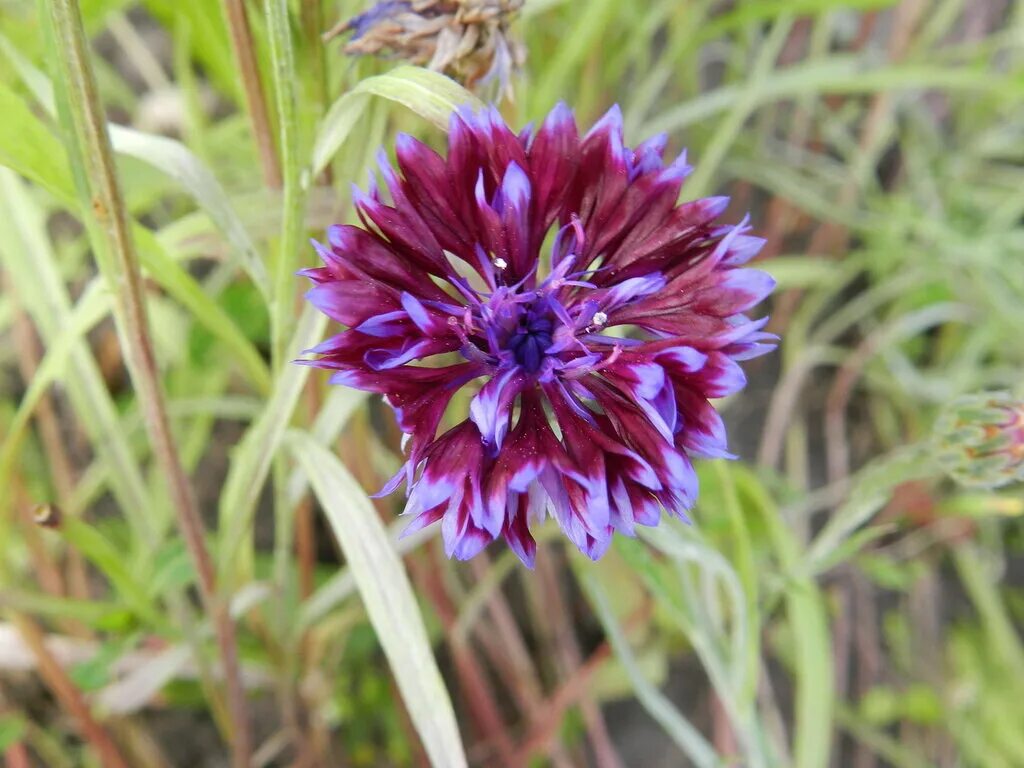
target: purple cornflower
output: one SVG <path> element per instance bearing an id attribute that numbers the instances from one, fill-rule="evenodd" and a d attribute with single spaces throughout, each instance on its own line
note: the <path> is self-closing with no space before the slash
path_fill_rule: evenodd
<path id="1" fill-rule="evenodd" d="M 499 536 L 531 567 L 537 550 L 529 525 L 551 513 L 574 545 L 595 560 L 606 551 L 614 531 L 633 536 L 636 524 L 656 526 L 663 511 L 683 519 L 698 495 L 692 457 L 730 457 L 722 420 L 709 401 L 741 390 L 746 380 L 737 362 L 769 352 L 775 339 L 745 314 L 773 289 L 773 280 L 763 272 L 741 268 L 764 244 L 743 223 L 733 226 L 715 223 L 728 204 L 721 196 L 676 204 L 690 169 L 684 156 L 665 164 L 665 135 L 630 149 L 624 146 L 621 113 L 615 106 L 582 138 L 569 108 L 559 104 L 537 131 L 512 132 L 494 109 L 452 115 L 447 158 L 405 134 L 397 142 L 397 173 L 381 155 L 382 186 L 352 193 L 362 225 L 331 227 L 327 245 L 315 244 L 325 266 L 303 271 L 315 284 L 307 296 L 318 309 L 348 328 L 310 351 L 320 356 L 306 363 L 335 371 L 330 382 L 383 394 L 406 437 L 407 462 L 381 493 L 408 482 L 409 533 L 440 520 L 447 555 L 467 560 Z M 450 404 L 459 423 L 437 435 Z M 472 399 L 455 398 L 465 388 Z"/>

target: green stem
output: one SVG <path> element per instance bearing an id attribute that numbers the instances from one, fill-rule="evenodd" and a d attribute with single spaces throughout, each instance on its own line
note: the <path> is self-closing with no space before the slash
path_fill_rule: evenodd
<path id="1" fill-rule="evenodd" d="M 283 221 L 278 255 L 275 261 L 272 290 L 272 361 L 276 370 L 292 356 L 285 346 L 295 326 L 296 312 L 295 303 L 298 283 L 294 274 L 301 245 L 304 217 L 305 192 L 302 181 L 303 170 L 299 156 L 299 122 L 297 118 L 297 75 L 289 21 L 287 0 L 265 0 L 264 6 L 268 21 L 273 89 L 280 122 L 280 143 L 283 166 Z"/>
<path id="2" fill-rule="evenodd" d="M 203 602 L 215 628 L 224 670 L 232 729 L 231 737 L 234 766 L 241 768 L 248 765 L 251 750 L 245 698 L 240 677 L 234 629 L 226 604 L 217 594 L 213 565 L 205 544 L 200 514 L 172 435 L 148 324 L 141 272 L 114 163 L 105 115 L 99 99 L 89 49 L 77 0 L 48 0 L 49 15 L 56 43 L 64 111 L 74 135 L 71 146 L 78 187 L 83 200 L 83 213 L 99 266 L 115 300 L 115 319 L 128 367 L 155 457 L 167 484 L 180 529 L 196 569 Z"/>
<path id="3" fill-rule="evenodd" d="M 283 221 L 278 254 L 275 261 L 271 294 L 271 352 L 274 371 L 289 364 L 289 360 L 299 351 L 287 348 L 296 324 L 297 281 L 295 275 L 304 227 L 306 192 L 303 181 L 304 168 L 300 159 L 301 138 L 297 104 L 299 83 L 291 32 L 287 0 L 265 0 L 264 6 L 268 24 L 273 88 L 279 119 L 279 141 L 283 166 Z M 284 457 L 277 457 L 274 464 L 275 491 L 274 495 L 275 517 L 274 578 L 283 594 L 288 594 L 293 556 L 294 528 L 294 509 L 288 504 L 286 490 L 287 468 Z"/>

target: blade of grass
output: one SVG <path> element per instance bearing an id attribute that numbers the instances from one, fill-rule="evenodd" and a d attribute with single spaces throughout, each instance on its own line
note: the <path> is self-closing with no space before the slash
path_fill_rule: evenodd
<path id="1" fill-rule="evenodd" d="M 710 183 L 718 167 L 758 104 L 758 94 L 764 82 L 774 70 L 774 64 L 793 27 L 793 17 L 784 13 L 776 18 L 757 55 L 751 66 L 751 75 L 726 116 L 717 127 L 701 155 L 700 160 L 686 184 L 687 199 L 703 198 L 710 189 Z"/>
<path id="2" fill-rule="evenodd" d="M 604 589 L 591 573 L 582 571 L 590 566 L 575 559 L 573 564 L 578 583 L 594 609 L 611 646 L 626 672 L 640 703 L 659 724 L 683 753 L 689 757 L 697 768 L 713 768 L 721 764 L 721 760 L 711 745 L 672 703 L 669 699 L 647 680 L 616 618 Z"/>
<path id="3" fill-rule="evenodd" d="M 436 663 L 416 600 L 403 566 L 372 504 L 341 462 L 333 455 L 304 433 L 291 433 L 289 442 L 296 458 L 306 473 L 346 559 L 362 597 L 367 612 L 390 664 L 407 709 L 433 765 L 446 768 L 458 768 L 467 764 L 452 706 Z"/>
<path id="4" fill-rule="evenodd" d="M 1001 93 L 1007 98 L 1020 98 L 1024 86 L 1017 80 L 982 70 L 974 71 L 954 66 L 894 65 L 865 70 L 861 61 L 854 57 L 837 55 L 777 70 L 763 81 L 756 95 L 755 106 L 810 93 L 848 95 L 894 90 L 938 89 L 945 91 L 969 91 Z M 742 94 L 743 86 L 727 85 L 708 92 L 656 116 L 645 127 L 645 133 L 674 132 L 730 108 Z"/>
<path id="5" fill-rule="evenodd" d="M 0 163 L 48 189 L 55 179 L 68 179 L 71 175 L 59 143 L 41 122 L 31 112 L 22 98 L 15 93 L 4 83 L 0 81 L 0 113 L 5 117 L 0 122 Z"/>
<path id="6" fill-rule="evenodd" d="M 135 250 L 114 163 L 104 112 L 99 101 L 89 49 L 77 0 L 48 0 L 51 39 L 61 77 L 60 112 L 73 138 L 70 149 L 77 185 L 85 207 L 91 207 L 96 219 L 85 218 L 100 270 L 115 296 L 115 320 L 155 456 L 166 480 L 181 531 L 196 567 L 205 608 L 215 627 L 226 681 L 227 697 L 232 726 L 231 741 L 233 764 L 238 768 L 247 768 L 251 752 L 247 707 L 240 678 L 234 624 L 227 610 L 227 601 L 217 593 L 213 563 L 206 548 L 201 517 L 172 435 L 146 317 L 141 268 Z"/>
<path id="7" fill-rule="evenodd" d="M 299 84 L 292 41 L 287 0 L 265 0 L 264 6 L 269 28 L 271 79 L 278 115 L 283 192 L 282 232 L 279 243 L 279 250 L 274 260 L 273 279 L 270 295 L 272 362 L 279 367 L 286 355 L 284 345 L 290 337 L 295 324 L 295 301 L 297 285 L 294 275 L 301 250 L 305 199 L 302 162 L 299 155 L 301 131 L 298 123 L 297 102 Z"/>
<path id="8" fill-rule="evenodd" d="M 236 560 L 240 555 L 247 540 L 257 502 L 286 429 L 292 418 L 310 371 L 308 367 L 286 362 L 275 377 L 273 390 L 262 414 L 250 427 L 232 454 L 230 467 L 218 505 L 219 525 L 219 542 L 218 561 L 222 580 L 233 578 L 237 565 Z M 296 351 L 310 348 L 322 336 L 328 320 L 308 304 L 303 311 L 293 338 L 287 348 Z"/>
<path id="9" fill-rule="evenodd" d="M 212 173 L 180 142 L 111 124 L 111 140 L 115 151 L 141 159 L 179 181 L 192 195 L 238 253 L 241 264 L 264 294 L 269 290 L 265 269 L 247 230 Z M 132 221 L 132 231 L 139 248 L 142 264 L 155 280 L 186 308 L 233 352 L 252 382 L 264 393 L 269 389 L 269 375 L 260 355 L 227 314 L 205 294 L 192 277 L 168 256 L 151 231 Z M 64 157 L 59 143 L 44 125 L 29 112 L 19 112 L 18 108 L 27 109 L 16 94 L 5 92 L 0 82 L 0 109 L 11 99 L 16 116 L 24 122 L 11 140 L 6 138 L 0 126 L 0 161 L 43 186 L 70 208 L 76 208 L 72 179 L 66 164 L 38 163 L 37 159 L 51 153 Z M 0 49 L 12 62 L 40 105 L 52 114 L 54 110 L 52 86 L 48 78 L 20 55 L 6 39 L 0 36 Z M 33 151 L 22 145 L 28 138 L 39 148 Z"/>
<path id="10" fill-rule="evenodd" d="M 796 674 L 796 687 L 794 707 L 794 768 L 816 768 L 828 764 L 832 745 L 834 693 L 834 681 L 831 637 L 824 599 L 806 566 L 806 557 L 788 530 L 777 509 L 759 482 L 748 472 L 735 474 L 740 494 L 760 511 L 776 554 L 788 577 L 784 597 L 793 643 L 793 658 Z"/>
<path id="11" fill-rule="evenodd" d="M 112 145 L 116 152 L 137 158 L 157 168 L 180 183 L 191 194 L 232 246 L 239 260 L 239 264 L 264 296 L 269 295 L 269 282 L 266 269 L 248 232 L 235 211 L 225 192 L 208 168 L 180 142 L 165 137 L 148 134 L 134 129 L 112 125 L 110 131 Z"/>
<path id="12" fill-rule="evenodd" d="M 467 105 L 476 110 L 484 106 L 478 99 L 452 80 L 435 72 L 413 66 L 400 66 L 387 73 L 365 79 L 333 103 L 323 121 L 313 150 L 312 171 L 315 176 L 324 170 L 362 116 L 367 96 L 375 95 L 403 105 L 443 130 L 447 130 L 450 114 L 461 106 Z"/>
<path id="13" fill-rule="evenodd" d="M 37 406 L 51 385 L 64 376 L 72 354 L 82 343 L 84 337 L 110 310 L 109 295 L 97 290 L 100 283 L 92 282 L 88 287 L 75 307 L 69 314 L 67 326 L 62 329 L 55 344 L 51 345 L 24 395 L 0 445 L 0 478 L 6 478 L 16 457 L 19 446 Z"/>
<path id="14" fill-rule="evenodd" d="M 8 215 L 0 217 L 0 256 L 46 346 L 57 347 L 71 326 L 71 303 L 46 234 L 43 212 L 32 198 L 26 185 L 10 171 L 0 169 L 0 202 Z M 155 545 L 156 529 L 145 512 L 151 507 L 145 482 L 131 448 L 126 441 L 125 431 L 95 359 L 86 344 L 80 340 L 72 349 L 71 360 L 77 374 L 65 381 L 71 402 L 103 464 L 110 468 L 109 486 L 139 540 L 147 546 Z"/>

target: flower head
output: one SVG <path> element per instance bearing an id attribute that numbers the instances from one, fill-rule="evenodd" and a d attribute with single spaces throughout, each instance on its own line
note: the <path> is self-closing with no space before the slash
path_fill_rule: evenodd
<path id="1" fill-rule="evenodd" d="M 335 371 L 332 382 L 383 394 L 407 439 L 407 462 L 382 493 L 408 482 L 410 531 L 440 521 L 447 554 L 466 559 L 500 536 L 530 566 L 536 549 L 529 525 L 550 512 L 573 543 L 595 560 L 607 549 L 614 531 L 633 536 L 635 525 L 657 525 L 662 511 L 683 518 L 698 494 L 693 457 L 729 457 L 723 422 L 709 400 L 731 395 L 746 384 L 738 362 L 771 350 L 775 337 L 761 331 L 767 319 L 752 320 L 745 315 L 774 288 L 770 276 L 741 266 L 757 253 L 764 241 L 746 234 L 748 227 L 717 224 L 727 199 L 711 198 L 676 204 L 689 169 L 684 156 L 665 164 L 663 135 L 630 149 L 624 146 L 620 111 L 614 107 L 582 138 L 569 109 L 559 104 L 536 131 L 511 132 L 494 109 L 452 115 L 447 158 L 407 135 L 397 140 L 397 171 L 381 156 L 382 185 L 353 195 L 362 226 L 335 226 L 317 248 L 325 266 L 304 271 L 314 284 L 308 300 L 347 329 L 312 350 L 320 357 L 307 363 Z M 446 410 L 455 410 L 457 425 L 442 432 L 441 427 Z"/>
<path id="2" fill-rule="evenodd" d="M 945 471 L 957 482 L 967 487 L 984 488 L 995 488 L 1017 481 L 1024 481 L 1024 403 L 1005 392 L 988 392 L 963 396 L 950 403 L 937 420 L 934 431 L 937 459 Z"/>
<path id="3" fill-rule="evenodd" d="M 350 55 L 388 55 L 456 77 L 470 86 L 495 82 L 503 94 L 509 94 L 511 74 L 524 62 L 525 50 L 509 33 L 510 20 L 523 6 L 524 0 L 382 0 L 365 12 L 340 25 L 327 36 L 350 30 L 353 34 L 343 50 Z"/>

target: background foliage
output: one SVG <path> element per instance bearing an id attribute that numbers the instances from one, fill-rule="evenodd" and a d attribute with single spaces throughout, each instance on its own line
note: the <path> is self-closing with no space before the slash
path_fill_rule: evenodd
<path id="1" fill-rule="evenodd" d="M 355 0 L 81 0 L 81 21 L 71 0 L 0 0 L 0 748 L 10 766 L 154 765 L 385 765 L 1010 766 L 1024 765 L 1024 673 L 1021 490 L 963 491 L 944 478 L 932 458 L 931 427 L 940 406 L 966 391 L 1021 388 L 1024 316 L 1024 6 L 1012 0 L 586 0 L 529 0 L 513 29 L 526 43 L 528 63 L 503 111 L 513 126 L 535 120 L 564 98 L 584 125 L 618 101 L 633 143 L 661 130 L 697 164 L 684 195 L 727 194 L 769 242 L 759 264 L 779 280 L 771 326 L 785 339 L 778 353 L 751 366 L 750 389 L 724 405 L 739 463 L 705 462 L 695 527 L 667 524 L 619 544 L 597 565 L 581 560 L 545 525 L 535 573 L 497 547 L 470 564 L 447 562 L 431 534 L 397 540 L 399 499 L 367 499 L 398 464 L 398 436 L 381 405 L 290 362 L 325 334 L 325 322 L 301 306 L 295 270 L 314 260 L 305 238 L 352 216 L 347 191 L 399 129 L 441 144 L 449 110 L 472 97 L 449 79 L 398 63 L 347 59 L 319 33 L 366 7 Z M 109 163 L 88 119 L 111 120 Z M 172 464 L 183 466 L 196 504 L 177 496 Z M 206 534 L 188 539 L 190 508 Z M 143 273 L 133 305 L 131 277 L 138 263 Z M 241 8 L 252 36 L 239 38 Z"/>

